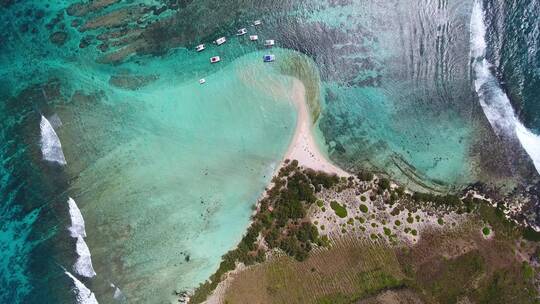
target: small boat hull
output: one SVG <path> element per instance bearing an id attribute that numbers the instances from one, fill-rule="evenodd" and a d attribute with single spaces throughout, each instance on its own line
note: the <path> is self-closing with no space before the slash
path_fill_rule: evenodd
<path id="1" fill-rule="evenodd" d="M 266 62 L 273 62 L 275 60 L 275 56 L 273 55 L 264 55 L 263 57 L 263 61 Z"/>

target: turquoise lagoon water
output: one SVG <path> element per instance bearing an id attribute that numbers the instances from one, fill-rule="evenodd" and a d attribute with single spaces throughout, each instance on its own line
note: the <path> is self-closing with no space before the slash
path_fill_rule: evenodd
<path id="1" fill-rule="evenodd" d="M 76 301 L 75 294 L 84 283 L 101 303 L 121 302 L 124 296 L 131 302 L 157 303 L 174 301 L 173 292 L 191 288 L 204 281 L 218 265 L 220 256 L 235 245 L 248 223 L 252 204 L 259 197 L 286 149 L 293 132 L 296 115 L 289 99 L 291 80 L 276 68 L 292 51 L 274 49 L 278 61 L 273 66 L 261 63 L 262 40 L 257 44 L 230 34 L 255 19 L 263 19 L 263 27 L 247 29 L 258 34 L 261 40 L 273 37 L 280 47 L 305 53 L 300 59 L 319 69 L 322 110 L 316 132 L 332 160 L 349 170 L 366 168 L 383 172 L 416 189 L 444 192 L 461 188 L 475 181 L 511 183 L 521 178 L 528 179 L 534 171 L 527 155 L 494 133 L 478 100 L 470 65 L 470 18 L 473 2 L 462 0 L 434 1 L 271 1 L 188 1 L 157 16 L 150 11 L 121 29 L 137 28 L 139 20 L 149 48 L 116 64 L 100 64 L 97 36 L 116 27 L 80 33 L 72 23 L 134 5 L 168 5 L 169 1 L 122 1 L 79 19 L 65 14 L 70 1 L 24 1 L 0 7 L 0 22 L 6 30 L 0 36 L 0 123 L 0 194 L 3 200 L 0 209 L 0 301 L 14 303 L 70 303 Z M 85 220 L 87 244 L 96 276 L 90 279 L 76 274 L 72 266 L 78 258 L 75 239 L 70 236 L 68 198 L 73 197 Z M 67 164 L 63 166 L 43 161 L 40 130 L 41 114 L 49 120 L 60 141 Z M 502 51 L 500 63 L 492 50 L 499 43 L 488 33 L 488 57 L 512 74 L 511 80 L 518 84 L 522 74 L 534 80 L 534 61 L 520 52 L 520 69 L 512 69 L 512 57 Z M 518 115 L 535 131 L 535 85 L 526 86 Z M 61 47 L 53 44 L 48 36 L 56 31 L 66 32 L 67 40 Z M 507 10 L 528 16 L 534 3 Z M 208 41 L 227 34 L 229 41 L 219 48 Z M 198 42 L 206 42 L 208 50 L 198 54 L 191 50 Z M 154 22 L 178 14 L 178 18 L 160 27 Z M 207 59 L 215 54 L 223 57 L 220 63 L 212 66 Z M 78 47 L 83 37 L 92 41 L 87 48 Z M 48 24 L 56 19 L 58 23 L 48 30 Z M 499 23 L 486 21 L 488 29 Z M 522 35 L 536 35 L 525 28 Z M 80 283 L 64 273 L 69 270 Z M 207 82 L 202 86 L 197 81 L 204 77 Z"/>
<path id="2" fill-rule="evenodd" d="M 69 191 L 81 207 L 89 231 L 87 241 L 91 250 L 98 278 L 106 278 L 124 290 L 130 299 L 145 302 L 170 297 L 173 291 L 191 288 L 208 277 L 216 267 L 219 257 L 239 241 L 248 222 L 252 206 L 267 184 L 286 149 L 294 131 L 295 112 L 288 95 L 292 85 L 290 78 L 278 74 L 273 68 L 261 62 L 262 53 L 252 53 L 234 61 L 219 72 L 206 77 L 206 84 L 200 85 L 197 78 L 178 84 L 174 79 L 161 79 L 135 93 L 116 90 L 109 92 L 105 104 L 92 104 L 87 108 L 79 105 L 56 111 L 60 117 L 71 117 L 77 123 L 69 126 L 66 122 L 59 131 L 68 164 L 66 169 L 77 178 L 71 182 Z M 84 156 L 88 148 L 93 150 L 87 160 Z"/>

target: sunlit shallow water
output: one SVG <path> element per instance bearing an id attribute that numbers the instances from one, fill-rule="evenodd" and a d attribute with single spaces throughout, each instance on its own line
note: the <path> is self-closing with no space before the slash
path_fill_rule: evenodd
<path id="1" fill-rule="evenodd" d="M 127 57 L 123 63 L 102 64 L 96 36 L 87 48 L 78 47 L 83 38 L 109 31 L 80 32 L 70 24 L 80 18 L 69 16 L 63 10 L 70 4 L 64 1 L 19 3 L 1 11 L 1 23 L 7 31 L 0 36 L 1 96 L 6 101 L 0 108 L 2 117 L 0 183 L 2 199 L 0 237 L 3 241 L 0 283 L 11 288 L 0 290 L 0 300 L 28 303 L 43 298 L 55 303 L 74 301 L 75 282 L 63 270 L 74 273 L 76 238 L 71 237 L 68 198 L 74 198 L 85 220 L 88 246 L 96 277 L 78 279 L 94 292 L 100 303 L 112 302 L 115 293 L 131 301 L 154 302 L 174 299 L 173 291 L 192 288 L 204 280 L 218 266 L 220 256 L 241 238 L 253 206 L 285 151 L 294 130 L 295 114 L 289 99 L 291 81 L 274 68 L 286 60 L 294 68 L 307 63 L 321 74 L 306 88 L 315 89 L 323 105 L 315 131 L 322 147 L 333 160 L 348 170 L 366 168 L 385 173 L 417 190 L 444 191 L 461 189 L 470 182 L 514 179 L 531 160 L 495 135 L 478 102 L 471 75 L 469 44 L 471 1 L 370 1 L 366 2 L 284 1 L 244 1 L 241 6 L 233 2 L 192 1 L 171 24 L 146 34 L 148 50 Z M 43 161 L 40 127 L 41 115 L 47 118 L 61 141 L 66 164 Z M 304 52 L 308 58 L 275 48 L 276 64 L 262 64 L 262 39 L 273 38 L 279 46 Z M 243 26 L 260 36 L 259 44 L 231 34 Z M 63 27 L 69 38 L 62 46 L 52 45 L 49 35 Z M 529 116 L 526 126 L 534 125 L 534 111 L 527 110 L 534 100 L 529 93 L 519 114 Z M 228 35 L 229 41 L 219 48 L 208 43 L 220 35 Z M 104 14 L 133 4 L 120 2 L 95 13 Z M 176 14 L 169 9 L 159 17 L 150 12 L 140 19 L 155 20 Z M 198 54 L 191 49 L 198 42 L 207 42 L 207 50 Z M 247 25 L 255 18 L 263 19 L 263 27 L 254 28 Z M 212 66 L 208 57 L 220 54 L 222 62 Z M 63 17 L 51 31 L 46 28 L 59 14 Z M 37 19 L 37 9 L 44 10 L 44 16 Z M 206 85 L 198 84 L 200 78 L 206 78 Z"/>

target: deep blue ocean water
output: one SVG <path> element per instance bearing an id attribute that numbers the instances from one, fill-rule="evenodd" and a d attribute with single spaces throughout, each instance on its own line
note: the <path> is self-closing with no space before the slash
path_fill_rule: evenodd
<path id="1" fill-rule="evenodd" d="M 281 92 L 289 87 L 287 78 L 259 63 L 264 47 L 233 36 L 237 28 L 245 26 L 263 37 L 276 39 L 278 46 L 307 54 L 298 61 L 315 64 L 323 111 L 316 125 L 333 161 L 350 170 L 365 168 L 386 173 L 413 188 L 428 191 L 456 190 L 475 181 L 511 186 L 538 176 L 531 158 L 538 154 L 534 135 L 540 133 L 540 6 L 539 1 L 382 1 L 230 1 L 139 1 L 115 3 L 80 16 L 69 13 L 70 1 L 5 1 L 0 2 L 0 75 L 0 303 L 79 303 L 77 285 L 64 271 L 72 272 L 103 304 L 127 301 L 152 303 L 170 300 L 174 289 L 188 289 L 205 279 L 219 263 L 219 257 L 238 241 L 249 219 L 250 207 L 266 185 L 292 134 L 294 112 Z M 70 237 L 68 198 L 73 196 L 86 220 L 87 244 L 98 276 L 89 279 L 74 272 L 76 238 Z M 43 160 L 40 123 L 43 114 L 59 136 L 67 165 Z M 81 23 L 130 7 L 132 21 L 81 32 Z M 485 54 L 471 57 L 471 16 L 476 5 L 485 28 Z M 103 57 L 136 45 L 124 42 L 140 35 L 142 47 L 119 62 L 103 63 Z M 488 80 L 479 91 L 475 86 L 478 75 L 475 64 L 481 56 L 490 62 Z M 500 93 L 507 95 L 516 115 L 489 110 L 505 102 Z M 213 47 L 210 42 L 222 34 L 231 38 L 222 48 Z M 198 56 L 192 49 L 198 42 L 205 42 L 210 49 Z M 210 52 L 224 58 L 218 67 L 208 63 Z M 520 122 L 532 133 L 520 138 L 515 123 Z M 248 25 L 255 19 L 263 19 L 263 26 L 257 29 Z M 206 91 L 201 91 L 198 78 L 207 78 Z M 102 34 L 121 35 L 118 39 L 103 40 Z M 117 285 L 125 295 L 114 298 Z M 142 31 L 126 34 L 120 32 L 134 29 Z M 529 140 L 527 148 L 522 145 L 523 137 Z"/>

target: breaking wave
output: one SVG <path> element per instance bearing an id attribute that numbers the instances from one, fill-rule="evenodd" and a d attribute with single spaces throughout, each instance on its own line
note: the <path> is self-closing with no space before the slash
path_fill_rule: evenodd
<path id="1" fill-rule="evenodd" d="M 472 68 L 475 76 L 474 83 L 483 111 L 491 125 L 497 135 L 508 135 L 517 137 L 521 145 L 531 158 L 537 171 L 540 173 L 540 136 L 535 134 L 526 128 L 518 119 L 508 97 L 504 92 L 500 86 L 497 79 L 491 71 L 492 65 L 486 58 L 486 27 L 484 21 L 484 13 L 480 1 L 475 1 L 471 17 L 470 30 Z"/>
<path id="2" fill-rule="evenodd" d="M 94 271 L 91 259 L 91 254 L 89 249 L 84 239 L 86 236 L 85 228 L 84 219 L 81 212 L 76 203 L 70 196 L 68 199 L 69 210 L 71 221 L 71 226 L 68 228 L 70 232 L 71 236 L 77 239 L 76 246 L 76 250 L 78 257 L 76 262 L 73 267 L 76 273 L 82 276 L 90 278 L 95 276 L 96 272 Z"/>
<path id="3" fill-rule="evenodd" d="M 43 116 L 41 116 L 40 128 L 41 134 L 41 149 L 44 160 L 57 163 L 61 165 L 65 165 L 66 161 L 63 153 L 60 141 L 53 127 L 49 121 Z"/>
<path id="4" fill-rule="evenodd" d="M 65 271 L 65 274 L 69 276 L 73 281 L 75 286 L 73 290 L 76 295 L 77 303 L 82 304 L 98 304 L 98 302 L 93 292 L 85 286 L 85 285 L 69 272 Z"/>
<path id="5" fill-rule="evenodd" d="M 96 274 L 93 268 L 90 251 L 82 236 L 78 236 L 76 244 L 76 251 L 79 256 L 75 264 L 74 265 L 74 269 L 76 273 L 82 276 L 90 278 L 95 276 Z"/>
<path id="6" fill-rule="evenodd" d="M 68 200 L 70 217 L 71 219 L 71 225 L 69 228 L 72 237 L 77 238 L 78 236 L 85 237 L 86 237 L 85 225 L 83 217 L 80 210 L 77 205 L 75 201 L 70 197 Z"/>

